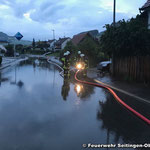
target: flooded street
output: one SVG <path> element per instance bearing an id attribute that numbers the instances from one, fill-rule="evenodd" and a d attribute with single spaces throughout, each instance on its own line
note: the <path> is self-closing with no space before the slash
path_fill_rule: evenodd
<path id="1" fill-rule="evenodd" d="M 132 114 L 119 104 L 116 101 L 108 92 L 103 89 L 95 87 L 77 84 L 76 82 L 65 80 L 59 74 L 60 70 L 52 64 L 49 64 L 45 61 L 41 61 L 39 65 L 35 64 L 33 60 L 27 60 L 17 65 L 7 69 L 1 72 L 0 77 L 1 81 L 0 86 L 0 149 L 3 150 L 77 150 L 86 149 L 81 146 L 89 143 L 96 144 L 116 144 L 120 143 L 127 144 L 129 143 L 134 144 L 136 143 L 141 144 L 150 143 L 150 127 Z M 121 98 L 126 100 L 127 103 L 146 116 L 150 117 L 149 105 L 139 102 L 128 96 L 118 93 Z"/>

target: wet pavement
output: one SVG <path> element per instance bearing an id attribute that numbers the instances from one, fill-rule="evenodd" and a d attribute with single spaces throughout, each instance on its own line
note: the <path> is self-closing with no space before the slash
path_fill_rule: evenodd
<path id="1" fill-rule="evenodd" d="M 88 75 L 88 76 L 92 78 L 100 81 L 104 83 L 114 87 L 125 91 L 140 97 L 145 99 L 149 101 L 150 103 L 150 85 L 141 83 L 134 82 L 132 81 L 128 81 L 120 79 L 114 77 L 110 77 L 109 73 L 100 74 L 98 70 L 95 68 L 93 68 L 89 70 Z"/>
<path id="2" fill-rule="evenodd" d="M 64 80 L 59 74 L 59 69 L 53 65 L 49 64 L 45 61 L 40 61 L 40 64 L 35 64 L 33 60 L 26 60 L 15 66 L 1 72 L 0 77 L 0 149 L 5 150 L 79 150 L 86 149 L 81 146 L 89 143 L 96 144 L 116 144 L 120 143 L 127 144 L 129 143 L 134 144 L 139 144 L 150 143 L 150 127 L 125 109 L 119 104 L 115 100 L 108 92 L 103 89 L 79 84 L 70 79 L 71 80 Z M 117 93 L 130 105 L 148 117 L 150 117 L 150 106 L 137 101 L 121 93 Z M 132 148 L 126 148 L 127 150 Z"/>

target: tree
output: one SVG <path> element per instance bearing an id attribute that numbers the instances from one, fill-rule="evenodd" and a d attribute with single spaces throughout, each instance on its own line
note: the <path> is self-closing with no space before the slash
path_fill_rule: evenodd
<path id="1" fill-rule="evenodd" d="M 2 62 L 2 56 L 0 56 L 0 66 Z"/>
<path id="2" fill-rule="evenodd" d="M 48 41 L 40 41 L 38 42 L 37 43 L 37 48 L 42 48 L 40 49 L 48 48 L 50 45 L 46 42 Z"/>
<path id="3" fill-rule="evenodd" d="M 32 45 L 33 49 L 35 49 L 35 39 L 33 37 L 33 40 Z"/>
<path id="4" fill-rule="evenodd" d="M 12 57 L 13 55 L 14 57 L 14 46 L 9 44 L 10 45 L 5 46 L 6 50 L 7 48 L 6 56 Z"/>
<path id="5" fill-rule="evenodd" d="M 15 45 L 17 46 L 15 47 L 17 52 L 22 53 L 24 46 L 21 44 L 17 44 L 19 45 Z"/>
<path id="6" fill-rule="evenodd" d="M 79 49 L 77 50 L 79 50 L 88 57 L 90 65 L 90 66 L 94 66 L 95 65 L 100 61 L 102 61 L 106 59 L 105 55 L 104 54 L 100 49 L 100 47 L 99 42 L 88 36 L 81 42 L 80 43 L 77 48 Z M 101 57 L 103 54 L 104 58 L 102 60 L 101 58 L 103 57 Z"/>
<path id="7" fill-rule="evenodd" d="M 107 53 L 110 57 L 111 56 L 113 52 L 114 56 L 123 56 L 121 57 L 128 56 L 137 56 L 146 55 L 150 54 L 150 41 L 149 43 L 150 36 L 150 32 L 147 28 L 147 15 L 144 13 L 140 14 L 142 15 L 137 15 L 137 17 L 136 18 L 132 18 L 129 20 L 128 21 L 122 20 L 117 23 L 115 28 L 113 25 L 106 25 L 106 30 L 102 36 L 100 40 L 100 47 L 102 51 Z"/>
<path id="8" fill-rule="evenodd" d="M 77 50 L 76 46 L 73 45 L 72 41 L 71 41 L 67 42 L 67 43 L 64 49 L 61 51 L 60 56 L 61 58 L 63 54 L 68 51 L 71 53 L 71 57 L 74 57 L 75 54 L 76 56 Z"/>

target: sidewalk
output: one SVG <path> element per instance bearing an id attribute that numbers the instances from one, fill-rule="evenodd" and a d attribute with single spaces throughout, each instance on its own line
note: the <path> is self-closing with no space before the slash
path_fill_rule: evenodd
<path id="1" fill-rule="evenodd" d="M 109 74 L 107 74 L 103 76 L 99 76 L 98 73 L 97 69 L 95 68 L 93 68 L 88 70 L 88 77 L 92 78 L 104 83 L 113 87 L 117 89 L 119 90 L 117 91 L 123 91 L 125 93 L 129 93 L 129 96 L 133 94 L 134 95 L 141 98 L 142 100 L 142 98 L 148 101 L 150 101 L 150 86 L 147 86 L 141 83 L 134 83 L 125 81 L 121 81 L 116 78 L 111 77 Z"/>

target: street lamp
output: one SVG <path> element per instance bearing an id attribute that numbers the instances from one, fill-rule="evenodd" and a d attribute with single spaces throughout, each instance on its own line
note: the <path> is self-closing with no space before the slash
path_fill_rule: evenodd
<path id="1" fill-rule="evenodd" d="M 52 30 L 53 34 L 53 39 L 55 39 L 55 30 L 54 29 Z"/>
<path id="2" fill-rule="evenodd" d="M 52 48 L 54 52 L 55 50 L 55 30 L 53 28 L 52 33 L 53 31 L 53 38 L 54 42 L 53 47 L 54 48 Z"/>

